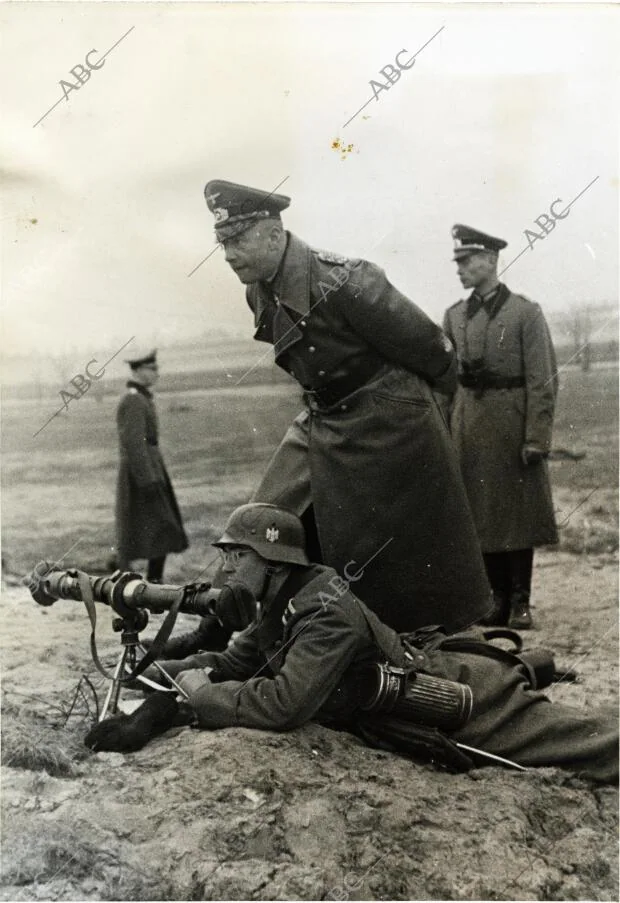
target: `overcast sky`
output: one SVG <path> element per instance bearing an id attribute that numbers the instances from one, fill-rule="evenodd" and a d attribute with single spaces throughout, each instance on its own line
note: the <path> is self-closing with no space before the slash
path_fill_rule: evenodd
<path id="1" fill-rule="evenodd" d="M 591 183 L 557 227 L 512 264 L 504 280 L 554 313 L 575 303 L 618 299 L 618 15 L 610 6 L 429 6 L 401 4 L 12 3 L 0 6 L 3 199 L 2 276 L 4 347 L 14 352 L 54 349 L 114 350 L 135 333 L 145 344 L 193 337 L 214 329 L 249 336 L 252 324 L 241 286 L 218 250 L 189 278 L 189 274 L 214 247 L 212 220 L 203 198 L 204 183 L 217 177 L 272 190 L 277 186 L 293 199 L 284 224 L 314 246 L 369 259 L 384 267 L 391 281 L 436 319 L 463 294 L 451 258 L 450 226 L 461 221 L 507 239 L 504 267 L 528 245 L 524 234 L 557 198 L 560 212 Z M 344 123 L 373 95 L 370 83 L 401 49 L 406 61 L 441 29 L 407 71 L 343 129 Z M 121 38 L 100 69 L 65 101 L 59 80 L 75 81 L 70 68 L 97 60 Z M 345 155 L 331 146 L 337 140 L 354 146 Z M 34 125 L 59 98 L 64 98 L 38 125 Z"/>

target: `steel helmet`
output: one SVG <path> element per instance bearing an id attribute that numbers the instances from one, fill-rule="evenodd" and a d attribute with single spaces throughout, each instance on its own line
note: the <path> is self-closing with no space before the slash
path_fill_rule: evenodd
<path id="1" fill-rule="evenodd" d="M 264 503 L 249 503 L 236 508 L 229 517 L 223 535 L 213 545 L 217 547 L 229 545 L 242 545 L 251 548 L 264 558 L 273 561 L 304 565 L 310 564 L 305 549 L 305 535 L 303 526 L 298 516 L 289 510 L 275 505 Z"/>

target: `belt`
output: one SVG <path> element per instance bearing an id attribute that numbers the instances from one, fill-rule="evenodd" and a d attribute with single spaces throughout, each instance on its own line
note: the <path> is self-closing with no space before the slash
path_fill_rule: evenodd
<path id="1" fill-rule="evenodd" d="M 377 375 L 384 365 L 383 361 L 379 363 L 375 360 L 371 360 L 352 368 L 345 376 L 332 380 L 322 387 L 317 389 L 304 389 L 304 400 L 309 407 L 313 403 L 322 407 L 328 408 L 337 404 L 343 399 L 368 383 Z"/>
<path id="2" fill-rule="evenodd" d="M 483 376 L 477 376 L 473 374 L 461 373 L 458 377 L 459 383 L 465 388 L 477 390 L 494 389 L 513 389 L 525 386 L 525 378 L 522 376 L 502 376 L 491 374 L 486 374 Z"/>

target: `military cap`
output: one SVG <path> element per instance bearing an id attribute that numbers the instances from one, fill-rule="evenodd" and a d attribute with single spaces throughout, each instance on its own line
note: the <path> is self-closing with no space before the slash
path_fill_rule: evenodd
<path id="1" fill-rule="evenodd" d="M 453 226 L 451 233 L 454 240 L 454 260 L 460 259 L 473 253 L 484 251 L 491 251 L 498 252 L 507 246 L 507 242 L 502 239 L 494 237 L 465 225 L 457 224 Z"/>
<path id="2" fill-rule="evenodd" d="M 213 180 L 207 183 L 204 193 L 208 208 L 214 214 L 216 238 L 220 241 L 240 234 L 262 219 L 272 217 L 279 217 L 281 212 L 290 205 L 290 198 L 284 195 L 268 192 L 221 180 Z"/>
<path id="3" fill-rule="evenodd" d="M 310 563 L 305 550 L 305 530 L 298 516 L 289 510 L 272 504 L 255 502 L 240 506 L 233 511 L 229 518 L 222 536 L 211 545 L 220 548 L 230 545 L 248 546 L 265 559 L 278 562 L 305 565 Z"/>
<path id="4" fill-rule="evenodd" d="M 136 369 L 145 365 L 157 365 L 156 356 L 158 350 L 154 349 L 148 352 L 139 351 L 124 360 L 129 365 L 131 369 Z"/>

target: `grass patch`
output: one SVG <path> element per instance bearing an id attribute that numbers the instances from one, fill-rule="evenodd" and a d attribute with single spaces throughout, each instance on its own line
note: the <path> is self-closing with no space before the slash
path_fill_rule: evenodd
<path id="1" fill-rule="evenodd" d="M 44 771 L 54 777 L 76 777 L 78 763 L 91 754 L 83 742 L 84 734 L 94 719 L 95 712 L 80 710 L 63 700 L 56 704 L 40 698 L 39 703 L 47 707 L 46 713 L 30 709 L 27 705 L 7 700 L 5 695 L 2 704 L 2 733 L 1 762 L 3 766 L 35 771 Z"/>

